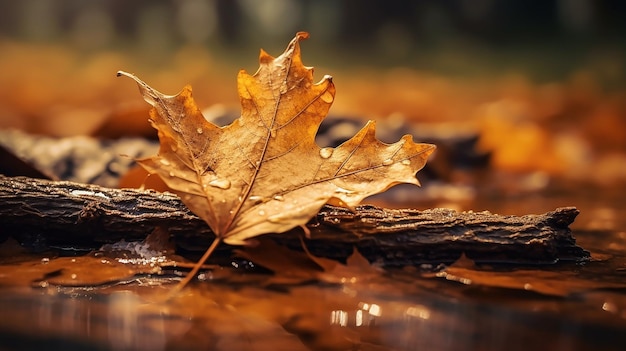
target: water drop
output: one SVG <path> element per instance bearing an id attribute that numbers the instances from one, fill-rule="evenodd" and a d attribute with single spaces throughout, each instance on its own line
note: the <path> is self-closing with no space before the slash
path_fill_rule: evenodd
<path id="1" fill-rule="evenodd" d="M 324 102 L 329 103 L 333 102 L 334 98 L 332 94 L 328 91 L 326 91 L 321 97 L 321 98 Z"/>
<path id="2" fill-rule="evenodd" d="M 338 186 L 334 193 L 341 194 L 349 195 L 354 193 L 354 191 L 339 187 Z"/>
<path id="3" fill-rule="evenodd" d="M 170 163 L 167 159 L 163 158 L 160 158 L 159 161 L 162 165 L 167 166 L 171 165 L 170 164 Z"/>
<path id="4" fill-rule="evenodd" d="M 406 160 L 402 160 L 401 163 L 404 165 L 410 165 L 411 163 L 412 162 L 408 159 L 404 159 Z"/>
<path id="5" fill-rule="evenodd" d="M 253 195 L 249 197 L 249 200 L 255 203 L 256 204 L 263 202 L 262 201 L 262 197 L 257 195 Z"/>
<path id="6" fill-rule="evenodd" d="M 174 172 L 170 171 L 169 174 L 170 177 L 174 177 L 175 176 Z"/>
<path id="7" fill-rule="evenodd" d="M 271 138 L 275 138 L 276 136 L 276 131 L 275 129 L 271 129 L 270 132 L 270 136 Z"/>
<path id="8" fill-rule="evenodd" d="M 322 158 L 327 159 L 331 157 L 334 151 L 334 148 L 330 147 L 326 147 L 321 149 L 320 149 L 319 153 Z"/>
<path id="9" fill-rule="evenodd" d="M 391 159 L 387 159 L 382 162 L 382 163 L 384 166 L 388 166 L 393 164 L 395 162 Z"/>
<path id="10" fill-rule="evenodd" d="M 199 127 L 196 129 L 196 131 L 198 134 L 202 134 L 203 133 L 203 129 Z"/>
<path id="11" fill-rule="evenodd" d="M 282 218 L 279 218 L 275 216 L 271 216 L 265 219 L 267 220 L 267 221 L 271 223 L 280 223 L 282 222 Z"/>
<path id="12" fill-rule="evenodd" d="M 279 201 L 284 201 L 284 197 L 280 195 L 275 195 L 273 198 L 274 200 Z"/>
<path id="13" fill-rule="evenodd" d="M 75 279 L 73 280 L 77 279 L 77 274 L 71 274 L 71 279 Z"/>
<path id="14" fill-rule="evenodd" d="M 227 179 L 221 179 L 217 178 L 209 182 L 208 185 L 225 190 L 230 188 L 231 186 L 231 182 Z"/>
<path id="15" fill-rule="evenodd" d="M 259 210 L 258 214 L 261 216 L 264 216 L 266 214 L 264 210 Z"/>

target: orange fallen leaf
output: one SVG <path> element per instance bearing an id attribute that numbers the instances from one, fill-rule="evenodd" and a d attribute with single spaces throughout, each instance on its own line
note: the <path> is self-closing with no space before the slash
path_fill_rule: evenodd
<path id="1" fill-rule="evenodd" d="M 150 115 L 152 124 L 158 131 L 160 142 L 159 154 L 138 162 L 151 173 L 158 174 L 194 213 L 207 222 L 216 235 L 216 240 L 201 259 L 201 265 L 220 241 L 236 245 L 245 244 L 247 239 L 266 233 L 281 233 L 305 224 L 327 202 L 355 206 L 366 197 L 383 191 L 399 183 L 419 184 L 415 175 L 425 164 L 428 157 L 435 149 L 435 145 L 414 143 L 408 134 L 394 144 L 385 144 L 375 138 L 375 123 L 371 121 L 352 138 L 336 148 L 320 148 L 315 142 L 315 136 L 334 99 L 335 89 L 330 76 L 325 76 L 320 83 L 313 83 L 313 69 L 304 66 L 301 59 L 299 41 L 307 38 L 308 34 L 300 31 L 290 43 L 284 53 L 275 59 L 261 49 L 259 70 L 252 76 L 241 69 L 238 76 L 238 90 L 242 106 L 242 116 L 228 126 L 220 127 L 206 120 L 193 100 L 189 85 L 175 96 L 164 95 L 129 73 L 117 73 L 135 79 L 145 100 L 153 106 Z"/>
<path id="2" fill-rule="evenodd" d="M 234 251 L 237 256 L 249 260 L 274 272 L 274 276 L 267 280 L 265 284 L 297 284 L 314 280 L 330 283 L 354 283 L 371 279 L 380 276 L 383 270 L 370 264 L 368 260 L 355 249 L 347 259 L 346 264 L 330 259 L 313 255 L 306 248 L 305 242 L 303 245 L 305 252 L 296 251 L 277 244 L 273 240 L 260 238 L 260 245 L 245 248 Z"/>
<path id="3" fill-rule="evenodd" d="M 120 281 L 131 280 L 137 274 L 154 272 L 157 268 L 149 267 L 132 266 L 112 260 L 97 258 L 90 256 L 82 256 L 80 257 L 61 257 L 49 259 L 45 258 L 40 261 L 30 261 L 11 264 L 0 264 L 0 286 L 30 286 L 47 287 L 48 285 L 68 287 L 92 287 L 115 283 Z"/>
<path id="4" fill-rule="evenodd" d="M 578 278 L 574 272 L 566 271 L 555 271 L 520 269 L 501 272 L 480 269 L 474 265 L 473 261 L 462 255 L 458 260 L 441 272 L 423 274 L 427 277 L 436 277 L 458 282 L 467 285 L 481 286 L 529 291 L 549 296 L 565 297 L 575 293 L 599 289 L 624 289 L 626 284 L 622 284 Z"/>

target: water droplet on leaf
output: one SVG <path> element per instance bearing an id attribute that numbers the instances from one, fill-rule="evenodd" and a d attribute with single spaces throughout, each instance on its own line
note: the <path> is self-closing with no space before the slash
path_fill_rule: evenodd
<path id="1" fill-rule="evenodd" d="M 266 214 L 264 210 L 259 210 L 258 214 L 261 216 L 264 216 Z"/>
<path id="2" fill-rule="evenodd" d="M 319 153 L 322 158 L 327 159 L 331 157 L 334 151 L 334 148 L 330 147 L 326 147 L 321 149 L 320 149 Z"/>
<path id="3" fill-rule="evenodd" d="M 202 134 L 203 133 L 203 129 L 199 127 L 196 129 L 196 131 L 198 134 Z"/>
<path id="4" fill-rule="evenodd" d="M 339 187 L 336 188 L 335 193 L 339 194 L 343 194 L 350 195 L 354 193 L 354 191 Z"/>
<path id="5" fill-rule="evenodd" d="M 393 164 L 395 162 L 391 159 L 387 159 L 382 162 L 382 163 L 384 166 L 388 166 Z"/>
<path id="6" fill-rule="evenodd" d="M 231 186 L 231 182 L 227 179 L 218 179 L 220 178 L 212 180 L 208 183 L 210 186 L 226 190 L 227 188 L 228 190 Z"/>
<path id="7" fill-rule="evenodd" d="M 257 195 L 253 195 L 249 197 L 249 200 L 255 203 L 256 204 L 263 202 L 262 201 L 262 197 Z"/>
<path id="8" fill-rule="evenodd" d="M 275 216 L 271 216 L 265 219 L 271 223 L 281 223 L 283 220 L 283 218 L 280 218 Z"/>
<path id="9" fill-rule="evenodd" d="M 404 165 L 410 165 L 411 163 L 412 162 L 408 159 L 404 159 L 406 160 L 402 160 L 401 163 Z"/>
<path id="10" fill-rule="evenodd" d="M 170 164 L 170 163 L 167 159 L 163 158 L 160 158 L 159 161 L 162 165 L 167 166 L 171 165 Z"/>
<path id="11" fill-rule="evenodd" d="M 280 195 L 275 195 L 273 198 L 274 200 L 279 201 L 284 201 L 284 197 Z"/>

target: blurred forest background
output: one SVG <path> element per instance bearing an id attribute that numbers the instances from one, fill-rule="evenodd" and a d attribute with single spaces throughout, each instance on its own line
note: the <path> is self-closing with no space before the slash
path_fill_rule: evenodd
<path id="1" fill-rule="evenodd" d="M 294 0 L 0 0 L 0 127 L 53 136 L 92 135 L 109 138 L 155 134 L 147 121 L 147 108 L 132 82 L 114 78 L 117 69 L 134 73 L 161 92 L 174 94 L 186 84 L 191 84 L 201 109 L 217 105 L 237 111 L 236 74 L 240 68 L 256 72 L 259 48 L 278 56 L 297 31 L 309 31 L 312 37 L 302 44 L 304 63 L 316 67 L 316 76 L 333 75 L 338 94 L 330 114 L 380 120 L 380 124 L 408 121 L 438 133 L 477 133 L 480 149 L 490 153 L 494 170 L 607 185 L 626 182 L 626 2 L 615 0 L 424 0 L 420 1 Z"/>

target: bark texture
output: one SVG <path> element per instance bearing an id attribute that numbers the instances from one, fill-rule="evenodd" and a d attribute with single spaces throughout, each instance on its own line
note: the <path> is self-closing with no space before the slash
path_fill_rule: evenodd
<path id="1" fill-rule="evenodd" d="M 410 209 L 385 209 L 367 205 L 357 207 L 355 212 L 339 207 L 326 206 L 307 224 L 312 233 L 306 243 L 311 252 L 317 255 L 340 259 L 347 258 L 355 246 L 369 260 L 392 266 L 453 261 L 462 253 L 479 262 L 495 262 L 529 264 L 546 264 L 564 260 L 579 262 L 589 260 L 589 253 L 577 245 L 569 227 L 579 212 L 575 207 L 560 208 L 542 215 L 505 216 L 482 212 L 458 212 L 447 209 L 414 210 Z M 166 228 L 181 249 L 204 251 L 214 235 L 204 222 L 188 210 L 176 195 L 145 190 L 108 188 L 64 181 L 52 181 L 23 177 L 0 176 L 0 239 L 14 237 L 23 245 L 35 250 L 58 248 L 69 250 L 92 250 L 107 242 L 142 240 L 157 227 Z M 298 229 L 279 235 L 269 234 L 275 241 L 299 249 L 302 230 Z M 224 244 L 221 254 L 227 254 L 230 248 Z"/>

